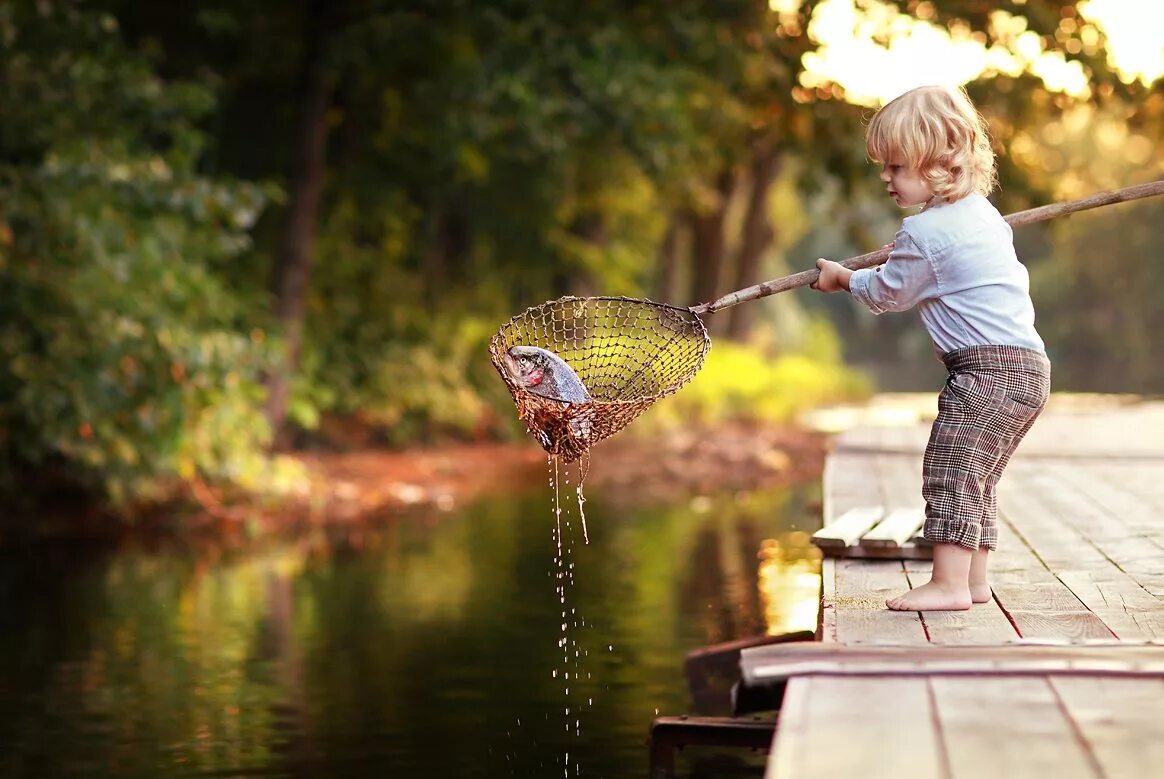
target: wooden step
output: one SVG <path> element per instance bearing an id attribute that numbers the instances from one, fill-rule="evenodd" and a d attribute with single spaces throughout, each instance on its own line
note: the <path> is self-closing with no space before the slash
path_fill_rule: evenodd
<path id="1" fill-rule="evenodd" d="M 918 507 L 895 507 L 888 510 L 882 506 L 858 506 L 847 511 L 812 535 L 812 541 L 826 557 L 841 558 L 901 559 L 932 560 L 932 549 L 918 538 L 924 520 L 924 510 Z"/>
<path id="2" fill-rule="evenodd" d="M 848 646 L 820 643 L 775 645 L 742 650 L 740 659 L 742 679 L 749 686 L 781 683 L 792 677 L 811 675 L 844 676 L 1050 675 L 1143 677 L 1164 678 L 1164 642 L 1136 642 L 1104 641 L 1082 644 L 1016 642 L 999 645 Z"/>
<path id="3" fill-rule="evenodd" d="M 877 549 L 885 549 L 900 548 L 912 543 L 914 538 L 919 534 L 925 519 L 924 508 L 901 508 L 889 512 L 885 518 L 860 538 L 858 542 L 860 546 Z"/>
<path id="4" fill-rule="evenodd" d="M 733 713 L 737 716 L 754 712 L 780 710 L 790 682 L 806 677 L 883 678 L 902 686 L 906 679 L 941 677 L 970 677 L 981 680 L 983 685 L 1020 677 L 1079 677 L 1093 679 L 1129 679 L 1164 680 L 1164 642 L 1134 643 L 1114 641 L 1079 645 L 1016 643 L 997 645 L 970 645 L 850 646 L 819 642 L 760 647 L 741 651 L 740 678 L 732 691 Z"/>

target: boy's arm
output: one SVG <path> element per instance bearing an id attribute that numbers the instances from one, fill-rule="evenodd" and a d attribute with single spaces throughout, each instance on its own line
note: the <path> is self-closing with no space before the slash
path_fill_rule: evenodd
<path id="1" fill-rule="evenodd" d="M 894 247 L 887 262 L 883 266 L 856 271 L 848 278 L 851 295 L 868 307 L 872 313 L 879 314 L 889 311 L 904 311 L 912 307 L 922 300 L 938 296 L 940 292 L 934 265 L 921 248 L 903 231 L 898 234 Z"/>

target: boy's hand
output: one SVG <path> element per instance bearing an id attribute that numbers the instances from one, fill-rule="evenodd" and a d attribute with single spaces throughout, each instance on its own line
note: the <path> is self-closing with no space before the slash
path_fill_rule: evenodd
<path id="1" fill-rule="evenodd" d="M 821 258 L 815 263 L 820 270 L 820 275 L 817 281 L 809 286 L 814 289 L 827 293 L 849 290 L 849 280 L 853 272 L 838 263 Z"/>

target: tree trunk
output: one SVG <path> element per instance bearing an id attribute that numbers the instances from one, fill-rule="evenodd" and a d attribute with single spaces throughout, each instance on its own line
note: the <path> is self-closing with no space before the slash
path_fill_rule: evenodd
<path id="1" fill-rule="evenodd" d="M 276 314 L 285 342 L 285 351 L 279 364 L 268 378 L 268 415 L 278 444 L 286 444 L 280 437 L 290 397 L 290 383 L 298 365 L 310 272 L 318 226 L 320 202 L 325 173 L 325 151 L 327 136 L 327 111 L 331 101 L 333 84 L 324 58 L 331 33 L 326 0 L 310 0 L 305 19 L 306 48 L 298 92 L 299 114 L 288 203 L 288 212 L 272 278 Z"/>
<path id="2" fill-rule="evenodd" d="M 658 268 L 655 292 L 656 298 L 659 302 L 670 303 L 675 301 L 677 294 L 677 290 L 681 243 L 681 222 L 678 214 L 672 214 L 668 221 L 668 225 L 661 244 L 658 255 Z"/>
<path id="3" fill-rule="evenodd" d="M 604 250 L 610 243 L 609 227 L 605 215 L 596 211 L 579 214 L 570 225 L 570 232 L 592 245 Z M 566 275 L 566 293 L 584 297 L 600 294 L 593 273 L 584 268 L 572 268 Z"/>
<path id="4" fill-rule="evenodd" d="M 742 241 L 738 254 L 737 271 L 734 289 L 743 289 L 760 281 L 762 258 L 775 237 L 768 215 L 771 184 L 779 169 L 779 159 L 776 153 L 769 149 L 757 149 L 751 167 L 751 191 L 744 221 Z M 744 341 L 750 332 L 754 311 L 750 306 L 737 306 L 731 310 L 726 334 L 728 338 L 737 341 Z"/>
<path id="5" fill-rule="evenodd" d="M 452 202 L 433 205 L 427 246 L 421 270 L 425 303 L 430 307 L 437 307 L 448 294 L 451 279 L 464 278 L 464 260 L 469 250 L 469 226 L 456 205 L 457 198 L 451 198 Z"/>
<path id="6" fill-rule="evenodd" d="M 724 224 L 727 210 L 735 183 L 733 172 L 729 170 L 720 174 L 717 184 L 718 202 L 705 213 L 692 212 L 690 219 L 692 228 L 693 244 L 692 304 L 714 300 L 718 294 L 724 262 L 725 247 Z"/>

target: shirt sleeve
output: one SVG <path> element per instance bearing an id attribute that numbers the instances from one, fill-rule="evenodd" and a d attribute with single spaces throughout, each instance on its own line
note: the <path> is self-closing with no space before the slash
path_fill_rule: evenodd
<path id="1" fill-rule="evenodd" d="M 938 295 L 938 282 L 934 266 L 931 260 L 906 232 L 902 231 L 896 235 L 894 247 L 886 263 L 878 267 L 855 271 L 849 279 L 850 293 L 874 314 L 907 310 L 922 300 Z"/>

